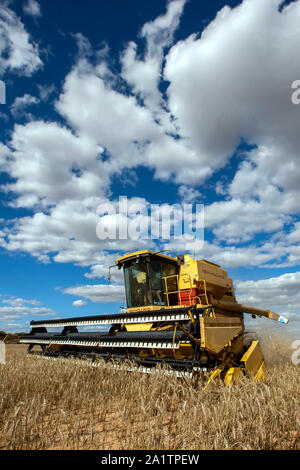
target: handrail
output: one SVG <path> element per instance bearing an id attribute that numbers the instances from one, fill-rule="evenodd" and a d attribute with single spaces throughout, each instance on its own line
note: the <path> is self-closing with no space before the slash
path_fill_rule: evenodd
<path id="1" fill-rule="evenodd" d="M 164 294 L 166 295 L 168 307 L 170 306 L 169 299 L 169 294 L 175 294 L 175 293 L 179 294 L 180 304 L 181 307 L 182 305 L 182 299 L 181 295 L 182 291 L 178 288 L 179 284 L 179 278 L 184 276 L 188 276 L 190 285 L 189 298 L 190 304 L 191 302 L 192 284 L 190 275 L 188 273 L 184 273 L 182 274 L 178 274 L 167 276 L 163 276 L 162 278 L 164 282 L 165 287 Z M 177 290 L 171 291 L 168 290 L 168 287 L 167 280 L 172 278 L 176 278 L 177 288 Z"/>
<path id="2" fill-rule="evenodd" d="M 178 274 L 167 276 L 163 276 L 162 278 L 164 282 L 165 289 L 164 290 L 164 294 L 167 300 L 167 306 L 170 307 L 170 303 L 169 294 L 178 294 L 178 296 L 180 303 L 179 305 L 182 306 L 182 295 L 183 291 L 187 293 L 187 289 L 179 289 L 179 278 L 185 276 L 189 278 L 190 289 L 188 293 L 189 297 L 189 304 L 194 305 L 196 304 L 195 300 L 198 299 L 201 307 L 206 307 L 210 306 L 208 299 L 207 293 L 206 282 L 204 279 L 199 280 L 197 284 L 202 284 L 204 292 L 193 298 L 193 300 L 191 299 L 192 289 L 192 284 L 190 275 L 188 273 Z M 176 280 L 177 290 L 169 291 L 168 288 L 168 280 L 173 278 L 177 279 Z M 211 315 L 214 317 L 214 309 L 212 309 Z M 201 299 L 201 297 L 204 297 L 204 303 Z"/>

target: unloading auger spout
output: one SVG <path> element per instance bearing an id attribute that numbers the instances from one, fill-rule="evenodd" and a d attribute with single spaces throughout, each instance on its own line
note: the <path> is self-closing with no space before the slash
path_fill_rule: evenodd
<path id="1" fill-rule="evenodd" d="M 231 304 L 218 301 L 214 300 L 213 305 L 220 308 L 228 311 L 232 311 L 246 313 L 256 316 L 263 317 L 261 316 L 271 319 L 287 324 L 288 323 L 288 319 L 281 315 L 270 310 L 237 303 L 238 304 L 231 303 Z"/>
<path id="2" fill-rule="evenodd" d="M 116 260 L 117 268 L 123 269 L 127 308 L 126 312 L 116 314 L 75 317 L 37 321 L 31 321 L 31 332 L 23 336 L 20 341 L 29 345 L 28 351 L 49 357 L 82 357 L 94 360 L 100 359 L 117 361 L 121 365 L 130 359 L 138 370 L 150 372 L 158 365 L 168 365 L 167 371 L 182 375 L 189 375 L 211 372 L 210 380 L 217 376 L 223 378 L 228 385 L 232 382 L 236 382 L 244 375 L 260 381 L 264 376 L 265 366 L 263 354 L 258 340 L 248 337 L 244 324 L 244 314 L 268 318 L 284 323 L 289 322 L 286 318 L 270 310 L 239 304 L 236 299 L 232 280 L 228 276 L 227 272 L 218 265 L 205 260 L 192 260 L 189 255 L 170 257 L 160 253 L 145 250 L 126 255 Z M 102 325 L 106 330 L 86 331 L 93 325 Z M 60 332 L 51 332 L 52 328 L 60 328 Z M 40 346 L 40 351 L 34 351 L 34 346 Z M 78 331 L 83 326 L 86 330 Z"/>

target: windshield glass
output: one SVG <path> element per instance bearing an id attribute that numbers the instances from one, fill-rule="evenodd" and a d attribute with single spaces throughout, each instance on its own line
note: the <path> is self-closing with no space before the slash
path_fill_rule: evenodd
<path id="1" fill-rule="evenodd" d="M 127 304 L 127 308 L 144 306 L 151 305 L 151 291 L 149 281 L 149 276 L 147 272 L 146 260 L 142 259 L 137 263 L 134 261 L 129 264 L 125 266 L 124 270 Z"/>
<path id="2" fill-rule="evenodd" d="M 126 294 L 128 308 L 147 306 L 151 305 L 158 306 L 162 306 L 167 305 L 167 300 L 164 292 L 166 288 L 162 277 L 176 274 L 176 266 L 153 258 L 147 262 L 145 258 L 140 258 L 137 263 L 136 260 L 125 265 L 124 270 Z M 172 291 L 176 290 L 176 278 L 168 279 L 168 290 Z M 172 289 L 170 284 L 170 283 L 172 283 Z"/>
<path id="3" fill-rule="evenodd" d="M 164 289 L 162 277 L 162 266 L 160 261 L 158 260 L 154 260 L 153 258 L 149 264 L 149 273 L 152 293 L 153 305 L 164 305 L 166 304 L 164 296 Z"/>

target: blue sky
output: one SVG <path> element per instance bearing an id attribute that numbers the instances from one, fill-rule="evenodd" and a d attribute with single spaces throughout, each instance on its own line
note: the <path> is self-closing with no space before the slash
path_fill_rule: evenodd
<path id="1" fill-rule="evenodd" d="M 147 248 L 171 250 L 177 254 L 187 253 L 221 264 L 234 280 L 240 302 L 272 309 L 290 318 L 288 331 L 299 331 L 300 305 L 300 220 L 299 216 L 300 176 L 300 106 L 292 102 L 292 83 L 300 78 L 298 59 L 300 47 L 300 1 L 258 0 L 231 1 L 163 0 L 144 2 L 136 0 L 87 1 L 1 0 L 0 5 L 0 78 L 6 85 L 6 103 L 0 106 L 0 330 L 28 331 L 31 319 L 118 312 L 125 301 L 121 273 L 113 270 L 111 285 L 107 280 L 108 267 L 123 253 Z M 204 245 L 188 238 L 163 240 L 100 240 L 96 235 L 99 204 L 117 204 L 120 196 L 126 196 L 129 204 L 139 203 L 149 208 L 155 203 L 166 209 L 176 204 L 204 204 Z"/>

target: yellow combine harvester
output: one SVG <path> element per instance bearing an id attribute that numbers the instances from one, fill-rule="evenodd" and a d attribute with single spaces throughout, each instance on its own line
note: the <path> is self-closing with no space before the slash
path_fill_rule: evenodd
<path id="1" fill-rule="evenodd" d="M 116 265 L 119 269 L 123 268 L 127 303 L 127 311 L 123 313 L 31 322 L 32 331 L 21 338 L 21 342 L 29 344 L 29 353 L 35 345 L 41 346 L 41 355 L 56 357 L 67 356 L 111 360 L 122 362 L 124 358 L 133 360 L 136 366 L 142 371 L 150 371 L 158 364 L 168 365 L 170 370 L 180 375 L 200 373 L 204 371 L 211 371 L 210 380 L 217 376 L 223 378 L 228 385 L 244 374 L 258 381 L 263 377 L 265 367 L 263 355 L 258 340 L 248 340 L 244 327 L 244 313 L 266 317 L 287 324 L 287 319 L 272 311 L 240 304 L 236 301 L 233 284 L 226 271 L 218 265 L 205 260 L 192 260 L 189 255 L 171 257 L 147 250 L 128 254 L 116 260 Z M 78 326 L 105 325 L 110 327 L 106 332 L 95 331 L 78 332 Z M 47 332 L 47 328 L 63 328 L 59 333 Z"/>

